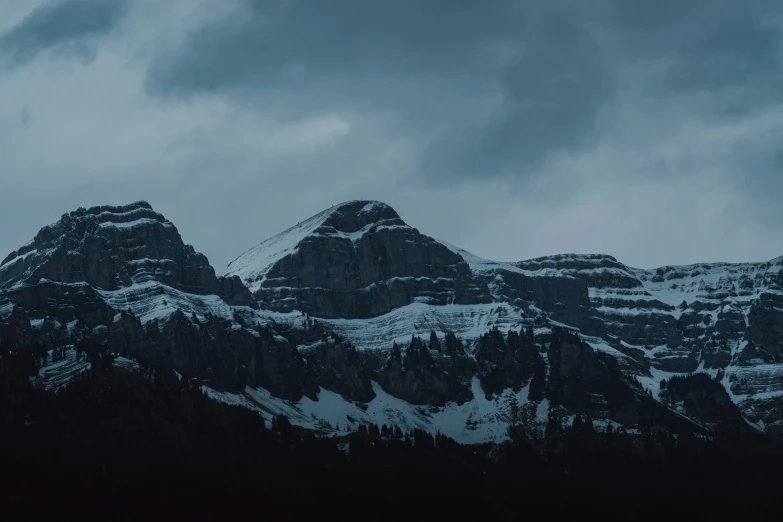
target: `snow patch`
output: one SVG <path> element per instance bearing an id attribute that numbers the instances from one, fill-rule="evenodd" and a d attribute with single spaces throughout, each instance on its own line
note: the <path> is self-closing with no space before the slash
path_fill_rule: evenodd
<path id="1" fill-rule="evenodd" d="M 244 282 L 252 292 L 257 291 L 261 286 L 270 268 L 282 258 L 297 252 L 299 243 L 306 237 L 314 232 L 334 211 L 334 207 L 321 212 L 302 222 L 264 241 L 240 256 L 229 264 L 223 275 L 228 277 L 236 275 Z"/>
<path id="2" fill-rule="evenodd" d="M 413 405 L 386 393 L 377 382 L 371 383 L 376 397 L 366 405 L 350 401 L 329 390 L 321 389 L 315 401 L 306 397 L 296 403 L 273 397 L 267 390 L 246 388 L 243 394 L 233 394 L 215 391 L 205 387 L 205 391 L 212 397 L 225 403 L 245 406 L 260 412 L 269 420 L 273 415 L 286 414 L 293 424 L 316 430 L 323 430 L 326 422 L 334 428 L 340 427 L 337 433 L 355 430 L 359 423 L 371 423 L 379 425 L 398 426 L 405 431 L 417 428 L 434 434 L 440 432 L 464 444 L 506 441 L 510 422 L 507 402 L 515 400 L 520 407 L 527 403 L 527 386 L 518 392 L 508 389 L 499 396 L 487 398 L 476 376 L 471 383 L 473 399 L 461 405 L 451 402 L 442 407 Z M 544 410 L 548 412 L 548 403 L 544 403 Z"/>
<path id="3" fill-rule="evenodd" d="M 136 220 L 127 222 L 121 222 L 107 221 L 98 224 L 101 229 L 111 228 L 126 229 L 142 226 L 156 225 L 160 224 L 166 227 L 171 227 L 174 225 L 167 221 L 163 222 L 149 218 L 141 218 Z"/>
<path id="4" fill-rule="evenodd" d="M 404 343 L 408 342 L 412 335 L 428 338 L 431 332 L 454 332 L 460 340 L 469 341 L 477 338 L 496 326 L 505 334 L 512 329 L 519 329 L 523 327 L 522 317 L 518 310 L 505 303 L 491 303 L 471 305 L 434 305 L 422 302 L 416 302 L 393 310 L 381 316 L 368 319 L 315 319 L 328 325 L 342 337 L 348 340 L 360 350 L 390 348 L 393 342 Z"/>

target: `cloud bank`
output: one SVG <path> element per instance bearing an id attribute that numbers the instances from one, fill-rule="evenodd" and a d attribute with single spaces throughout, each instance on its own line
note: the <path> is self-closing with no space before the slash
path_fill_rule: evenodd
<path id="1" fill-rule="evenodd" d="M 566 252 L 603 252 L 640 267 L 708 261 L 765 260 L 783 253 L 783 208 L 776 202 L 783 190 L 781 37 L 783 10 L 778 2 L 585 0 L 578 2 L 403 0 L 392 2 L 293 0 L 172 1 L 168 2 L 73 0 L 35 3 L 11 0 L 0 7 L 0 112 L 0 250 L 8 252 L 26 241 L 42 226 L 74 207 L 145 199 L 177 223 L 186 240 L 205 252 L 218 269 L 255 243 L 332 204 L 357 197 L 385 200 L 415 227 L 486 257 L 509 260 Z"/>

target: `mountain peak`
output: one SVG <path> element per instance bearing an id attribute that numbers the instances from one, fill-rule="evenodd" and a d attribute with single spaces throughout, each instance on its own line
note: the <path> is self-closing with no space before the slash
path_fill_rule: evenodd
<path id="1" fill-rule="evenodd" d="M 349 239 L 355 242 L 367 232 L 380 226 L 387 227 L 408 227 L 393 208 L 383 202 L 371 200 L 354 200 L 341 203 L 324 210 L 267 239 L 229 263 L 224 275 L 238 275 L 253 290 L 260 286 L 270 268 L 281 259 L 297 252 L 299 244 L 309 236 L 333 236 Z"/>
<path id="2" fill-rule="evenodd" d="M 86 210 L 87 214 L 113 213 L 118 214 L 130 212 L 141 209 L 153 210 L 152 206 L 146 201 L 140 200 L 124 205 L 114 206 L 110 205 L 94 206 Z"/>
<path id="3" fill-rule="evenodd" d="M 460 255 L 406 224 L 392 207 L 379 201 L 357 200 L 335 205 L 254 247 L 230 263 L 224 275 L 239 277 L 264 307 L 284 312 L 299 309 L 317 317 L 346 318 L 377 316 L 416 300 L 440 304 L 475 302 L 488 299 L 486 288 L 473 285 L 469 267 Z"/>
<path id="4" fill-rule="evenodd" d="M 42 279 L 62 283 L 86 283 L 100 290 L 112 290 L 154 280 L 164 282 L 170 286 L 196 294 L 214 291 L 217 285 L 214 273 L 206 258 L 184 243 L 175 226 L 162 215 L 154 211 L 147 201 L 139 201 L 125 205 L 115 206 L 108 205 L 80 208 L 64 214 L 58 221 L 41 229 L 32 240 L 7 256 L 0 266 L 0 288 L 9 288 L 21 284 L 35 284 Z"/>
<path id="5" fill-rule="evenodd" d="M 331 227 L 336 231 L 346 233 L 355 233 L 371 225 L 385 223 L 406 226 L 394 209 L 387 204 L 377 201 L 357 200 L 343 203 L 332 208 L 330 213 L 323 222 L 321 226 Z"/>
<path id="6" fill-rule="evenodd" d="M 627 270 L 626 266 L 618 261 L 615 257 L 605 254 L 586 254 L 568 253 L 547 256 L 511 263 L 520 268 L 531 270 L 538 270 L 547 268 L 558 269 L 582 269 L 605 268 L 615 268 L 623 270 Z"/>
<path id="7" fill-rule="evenodd" d="M 389 209 L 393 210 L 390 206 L 383 202 L 375 200 L 351 200 L 333 206 L 332 209 L 341 211 L 366 212 L 370 212 L 377 208 L 380 209 Z"/>
<path id="8" fill-rule="evenodd" d="M 174 228 L 161 214 L 156 213 L 147 201 L 138 201 L 126 205 L 116 206 L 106 205 L 87 208 L 81 207 L 73 211 L 66 213 L 56 222 L 41 228 L 34 238 L 18 249 L 10 253 L 0 264 L 2 266 L 43 248 L 47 248 L 65 236 L 84 233 L 85 228 L 102 228 L 116 226 L 127 228 L 142 224 L 157 223 Z"/>

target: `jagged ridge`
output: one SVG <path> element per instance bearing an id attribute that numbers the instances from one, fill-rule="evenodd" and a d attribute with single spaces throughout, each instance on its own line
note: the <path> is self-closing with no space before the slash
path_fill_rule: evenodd
<path id="1" fill-rule="evenodd" d="M 392 208 L 380 202 L 354 201 L 332 207 L 258 245 L 232 262 L 223 278 L 217 278 L 205 257 L 183 243 L 175 227 L 143 201 L 122 207 L 97 207 L 71 212 L 7 258 L 0 268 L 0 316 L 27 323 L 28 336 L 64 343 L 71 334 L 118 346 L 195 378 L 219 381 L 233 390 L 215 395 L 265 411 L 287 411 L 293 401 L 303 424 L 314 415 L 332 416 L 336 392 L 369 405 L 393 391 L 398 404 L 392 408 L 389 398 L 378 401 L 386 415 L 400 415 L 408 425 L 435 428 L 411 402 L 438 407 L 440 423 L 461 418 L 460 440 L 475 440 L 461 404 L 494 412 L 485 419 L 487 437 L 500 437 L 509 411 L 498 403 L 505 396 L 524 403 L 530 423 L 543 422 L 550 413 L 566 420 L 576 411 L 587 411 L 605 421 L 636 423 L 648 397 L 627 387 L 639 379 L 656 400 L 661 398 L 660 380 L 697 369 L 723 376 L 722 385 L 760 428 L 774 428 L 778 422 L 773 406 L 780 386 L 774 378 L 783 334 L 780 259 L 765 264 L 668 267 L 651 272 L 629 268 L 610 256 L 567 254 L 511 263 L 492 262 L 428 237 L 406 224 Z M 582 386 L 586 394 L 614 394 L 614 404 L 634 404 L 636 414 L 620 416 L 595 397 L 584 402 L 572 392 Z M 529 395 L 533 366 L 548 381 L 544 390 Z M 529 328 L 535 350 L 521 351 L 513 339 Z M 558 322 L 578 330 L 582 337 L 563 341 Z M 408 346 L 408 354 L 392 365 L 394 341 Z M 464 344 L 441 353 L 450 333 L 457 332 Z M 410 340 L 411 334 L 426 336 L 433 331 L 429 344 Z M 758 370 L 752 377 L 746 369 L 750 363 Z M 762 395 L 751 400 L 747 389 Z M 319 319 L 316 327 L 304 313 Z M 340 411 L 355 410 L 342 403 Z M 65 334 L 57 326 L 68 323 Z"/>
<path id="2" fill-rule="evenodd" d="M 322 318 L 341 318 L 374 317 L 418 300 L 436 304 L 489 302 L 488 291 L 472 278 L 470 269 L 461 257 L 405 223 L 390 206 L 375 201 L 352 201 L 333 207 L 266 241 L 239 257 L 229 265 L 224 275 L 240 277 L 263 307 L 280 312 L 299 310 Z"/>

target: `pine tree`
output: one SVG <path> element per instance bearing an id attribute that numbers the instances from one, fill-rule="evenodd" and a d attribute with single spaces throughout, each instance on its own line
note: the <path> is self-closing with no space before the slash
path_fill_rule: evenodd
<path id="1" fill-rule="evenodd" d="M 447 332 L 445 338 L 446 352 L 449 356 L 454 357 L 461 353 L 463 349 L 462 344 L 453 332 Z"/>
<path id="2" fill-rule="evenodd" d="M 582 416 L 576 415 L 575 417 L 571 429 L 576 433 L 582 433 L 584 430 L 584 422 L 581 417 Z"/>
<path id="3" fill-rule="evenodd" d="M 529 324 L 526 330 L 526 338 L 528 346 L 533 346 L 535 343 L 535 337 L 533 327 Z"/>
<path id="4" fill-rule="evenodd" d="M 606 429 L 605 438 L 607 445 L 612 446 L 614 443 L 615 438 L 614 435 L 614 429 L 612 425 L 613 424 L 609 424 Z"/>
<path id="5" fill-rule="evenodd" d="M 401 351 L 395 340 L 392 347 L 390 362 L 393 359 L 400 360 L 402 356 Z"/>
<path id="6" fill-rule="evenodd" d="M 435 331 L 431 331 L 429 343 L 429 349 L 434 351 L 441 352 L 441 346 L 436 334 Z"/>
<path id="7" fill-rule="evenodd" d="M 518 401 L 516 395 L 512 394 L 508 400 L 509 404 L 509 420 L 512 427 L 517 425 L 520 421 L 520 410 Z"/>
<path id="8" fill-rule="evenodd" d="M 555 416 L 550 415 L 545 428 L 545 435 L 547 438 L 551 438 L 555 436 L 560 432 L 561 428 L 560 423 L 553 417 Z"/>
<path id="9" fill-rule="evenodd" d="M 544 362 L 540 355 L 537 354 L 533 369 L 533 375 L 530 382 L 529 393 L 529 399 L 537 401 L 543 399 L 545 395 L 546 385 L 546 379 Z"/>
<path id="10" fill-rule="evenodd" d="M 585 433 L 589 436 L 593 436 L 595 433 L 595 431 L 592 418 L 588 415 L 586 418 L 585 423 Z"/>
<path id="11" fill-rule="evenodd" d="M 521 350 L 524 346 L 526 342 L 521 334 L 513 330 L 510 330 L 507 337 L 507 345 L 510 350 L 515 353 Z"/>
<path id="12" fill-rule="evenodd" d="M 280 414 L 272 418 L 272 430 L 277 431 L 283 436 L 287 436 L 292 434 L 293 427 L 290 422 L 287 416 L 283 414 Z"/>

